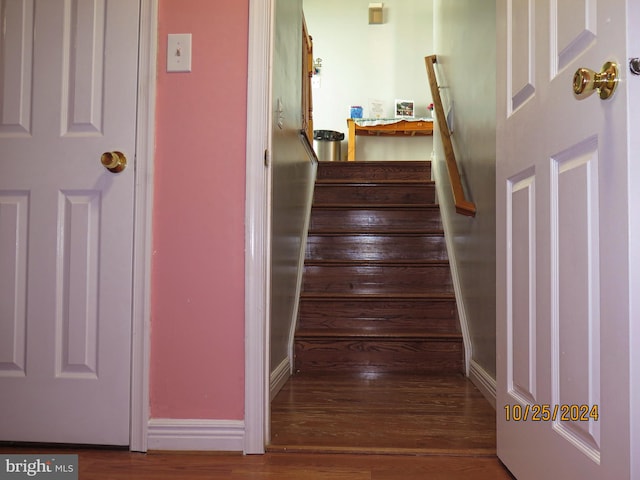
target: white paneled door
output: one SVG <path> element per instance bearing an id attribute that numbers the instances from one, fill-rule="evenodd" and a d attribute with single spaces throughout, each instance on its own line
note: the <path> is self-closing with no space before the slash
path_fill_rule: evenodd
<path id="1" fill-rule="evenodd" d="M 628 148 L 629 94 L 639 88 L 638 77 L 629 74 L 627 47 L 627 9 L 636 0 L 498 0 L 498 135 L 497 188 L 498 384 L 497 401 L 499 457 L 519 480 L 562 479 L 633 479 L 631 471 L 631 392 L 630 331 L 632 295 L 629 289 L 630 258 L 629 162 L 639 161 Z M 598 72 L 608 60 L 620 66 L 617 88 L 611 97 L 603 100 L 597 91 L 584 99 L 574 93 L 574 73 L 583 66 Z"/>
<path id="2" fill-rule="evenodd" d="M 123 445 L 129 444 L 131 356 L 132 254 L 139 3 L 131 0 L 0 0 L 0 273 L 0 440 Z M 121 173 L 112 173 L 101 164 L 102 153 L 123 152 L 129 163 Z"/>

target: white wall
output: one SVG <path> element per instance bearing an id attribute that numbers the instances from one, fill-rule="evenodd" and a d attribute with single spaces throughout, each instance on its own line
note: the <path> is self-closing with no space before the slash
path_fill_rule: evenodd
<path id="1" fill-rule="evenodd" d="M 369 116 L 369 106 L 372 99 L 383 101 L 385 116 L 394 117 L 394 99 L 410 99 L 415 101 L 417 116 L 425 116 L 431 99 L 424 61 L 425 56 L 433 54 L 433 13 L 432 0 L 388 0 L 384 2 L 384 23 L 380 25 L 368 25 L 368 0 L 303 0 L 303 6 L 307 24 L 314 46 L 314 58 L 322 58 L 322 68 L 319 75 L 320 87 L 313 89 L 314 130 L 335 130 L 345 133 L 345 141 L 342 146 L 342 156 L 346 157 L 347 119 L 351 105 L 363 105 L 365 117 Z M 356 159 L 361 160 L 404 160 L 429 159 L 432 148 L 432 137 L 394 138 L 374 138 L 358 137 Z"/>
<path id="2" fill-rule="evenodd" d="M 475 219 L 455 214 L 440 139 L 435 140 L 435 172 L 442 212 L 453 247 L 453 253 L 460 283 L 461 299 L 465 307 L 472 344 L 472 366 L 495 380 L 495 216 L 495 188 L 496 70 L 495 0 L 434 0 L 435 38 L 441 84 L 454 102 L 454 126 L 453 143 L 463 182 L 470 199 L 476 203 L 477 213 Z"/>
<path id="3" fill-rule="evenodd" d="M 315 169 L 300 139 L 302 94 L 302 0 L 276 0 L 274 41 L 272 127 L 272 193 L 271 288 L 270 371 L 272 372 L 288 358 L 290 333 L 297 303 L 300 261 L 305 245 L 307 219 L 310 208 L 310 199 L 315 176 Z M 282 128 L 278 124 L 277 105 L 279 99 L 282 110 Z"/>

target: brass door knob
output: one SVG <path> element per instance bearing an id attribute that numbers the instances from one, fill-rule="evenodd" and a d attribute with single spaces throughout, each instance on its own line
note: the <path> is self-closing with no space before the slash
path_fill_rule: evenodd
<path id="1" fill-rule="evenodd" d="M 114 151 L 112 152 L 106 152 L 102 154 L 101 158 L 101 162 L 104 167 L 108 170 L 113 173 L 118 173 L 124 170 L 127 164 L 127 159 L 123 152 Z"/>
<path id="2" fill-rule="evenodd" d="M 597 73 L 592 70 L 585 68 L 580 68 L 575 72 L 573 80 L 573 91 L 579 99 L 586 98 L 596 90 L 599 94 L 600 98 L 604 100 L 611 97 L 614 92 L 618 82 L 618 68 L 616 64 L 612 62 L 606 62 L 603 66 L 601 72 Z"/>

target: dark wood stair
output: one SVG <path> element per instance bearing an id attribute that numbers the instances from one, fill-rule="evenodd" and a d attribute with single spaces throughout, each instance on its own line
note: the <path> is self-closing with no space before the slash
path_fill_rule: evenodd
<path id="1" fill-rule="evenodd" d="M 320 162 L 314 193 L 295 341 L 295 370 L 300 373 L 325 372 L 386 373 L 463 373 L 464 354 L 443 230 L 438 207 L 435 202 L 435 185 L 431 180 L 430 163 L 419 161 Z"/>

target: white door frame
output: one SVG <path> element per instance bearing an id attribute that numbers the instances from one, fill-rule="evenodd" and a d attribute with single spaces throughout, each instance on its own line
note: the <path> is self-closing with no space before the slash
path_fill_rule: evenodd
<path id="1" fill-rule="evenodd" d="M 640 447 L 640 317 L 640 298 L 636 295 L 630 295 L 630 309 L 629 313 L 630 323 L 629 332 L 630 356 L 629 360 L 630 368 L 630 452 L 637 452 Z M 629 216 L 629 243 L 631 252 L 629 270 L 629 292 L 640 292 L 640 256 L 637 252 L 640 245 L 640 219 L 636 213 L 635 206 L 640 205 L 640 189 L 636 188 L 640 180 L 640 162 L 631 160 L 628 165 L 629 171 L 629 205 L 634 207 L 629 209 L 634 213 Z M 636 24 L 640 19 L 640 4 L 636 2 L 629 2 L 627 9 L 627 52 L 632 55 L 640 57 L 640 31 L 636 28 L 629 27 Z M 627 83 L 629 132 L 637 132 L 640 127 L 640 112 L 631 106 L 640 103 L 640 76 L 630 75 Z M 634 454 L 631 459 L 631 478 L 640 479 L 640 455 Z M 640 152 L 640 136 L 628 134 L 628 152 Z"/>
<path id="2" fill-rule="evenodd" d="M 249 0 L 249 20 L 247 122 L 245 244 L 245 454 L 264 454 L 265 443 L 269 435 L 269 348 L 270 236 L 270 172 L 265 167 L 265 152 L 270 151 L 271 60 L 272 53 L 273 0 Z M 133 306 L 140 314 L 134 316 L 134 327 L 137 316 L 145 319 L 142 342 L 134 333 L 134 347 L 136 341 L 141 344 L 138 349 L 144 358 L 140 360 L 134 355 L 134 368 L 138 361 L 148 362 L 148 308 L 146 304 Z M 640 409 L 632 408 L 632 446 L 640 443 Z M 148 402 L 148 389 L 144 389 L 145 400 L 137 411 L 132 408 L 132 426 L 137 416 L 145 419 Z M 640 285 L 640 256 L 635 256 L 630 280 L 633 285 Z M 637 346 L 640 339 L 640 322 L 635 322 L 630 329 L 630 340 Z M 640 219 L 631 225 L 632 244 L 640 243 Z M 634 371 L 635 381 L 631 390 L 632 398 L 640 400 L 640 375 Z M 138 286 L 137 280 L 133 290 L 142 294 L 133 298 L 149 297 L 148 285 Z M 147 18 L 146 10 L 157 9 L 157 0 L 142 0 L 142 6 L 153 3 L 153 7 L 143 8 L 143 19 Z M 148 386 L 148 363 L 139 381 L 133 385 Z M 640 476 L 640 455 L 632 459 L 632 471 Z M 142 434 L 146 448 L 146 419 L 142 432 L 132 430 L 132 449 L 134 449 L 134 433 Z M 634 179 L 640 177 L 640 162 L 632 165 Z M 640 361 L 640 348 L 631 349 L 632 358 Z M 632 300 L 634 313 L 640 311 L 640 300 Z M 143 28 L 141 32 L 141 41 L 152 35 Z M 640 34 L 635 36 L 634 48 L 640 47 Z M 134 280 L 139 277 L 136 272 L 146 271 L 141 267 L 134 269 Z M 635 199 L 640 200 L 640 189 L 633 190 Z M 640 7 L 632 6 L 633 14 L 640 15 Z M 150 225 L 151 215 L 148 209 L 145 223 Z M 151 83 L 156 77 L 149 75 L 150 90 L 155 90 Z M 152 172 L 152 165 L 146 165 L 148 178 Z M 630 102 L 637 97 L 637 90 L 630 94 Z M 137 228 L 148 234 L 148 227 L 141 226 Z M 152 21 L 153 39 L 157 21 Z M 633 146 L 640 146 L 640 138 L 633 142 Z M 152 113 L 154 109 L 147 105 L 147 111 Z M 136 236 L 136 252 L 138 252 L 138 236 Z M 639 361 L 632 361 L 631 365 L 640 365 Z M 142 146 L 140 129 L 138 140 Z M 155 61 L 155 51 L 150 57 Z M 639 114 L 632 117 L 637 122 Z M 152 138 L 152 128 L 147 138 Z M 147 188 L 151 194 L 151 183 Z"/>
<path id="3" fill-rule="evenodd" d="M 140 0 L 140 18 L 139 41 L 137 119 L 134 197 L 134 247 L 133 254 L 131 376 L 130 429 L 130 451 L 147 451 L 147 436 L 149 412 L 150 316 L 151 281 L 152 224 L 153 200 L 155 125 L 158 0 Z"/>
<path id="4" fill-rule="evenodd" d="M 269 335 L 270 313 L 270 217 L 271 207 L 269 158 L 271 149 L 271 124 L 270 119 L 273 0 L 249 0 L 249 27 L 246 164 L 245 247 L 245 413 L 244 453 L 249 454 L 263 454 L 269 434 L 270 419 L 269 410 Z"/>

